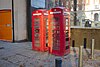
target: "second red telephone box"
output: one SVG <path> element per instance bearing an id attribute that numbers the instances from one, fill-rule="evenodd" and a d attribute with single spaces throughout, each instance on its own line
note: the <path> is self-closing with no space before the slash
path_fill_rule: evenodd
<path id="1" fill-rule="evenodd" d="M 43 51 L 47 51 L 48 50 L 47 43 L 47 34 L 46 36 L 47 28 L 47 15 L 48 15 L 46 10 L 42 9 L 38 9 L 40 10 L 33 11 L 32 16 L 32 49 L 34 50 Z"/>
<path id="2" fill-rule="evenodd" d="M 70 42 L 70 33 L 69 35 L 70 31 L 69 28 L 70 30 L 69 26 L 70 28 L 69 21 L 69 16 L 68 18 L 69 15 L 68 10 L 63 7 L 59 7 L 57 8 L 51 8 L 53 9 L 49 10 L 48 15 L 48 24 L 49 22 L 48 31 L 48 41 L 49 49 L 50 53 L 55 55 L 62 56 L 66 54 L 69 54 L 70 50 L 70 44 L 69 46 Z"/>

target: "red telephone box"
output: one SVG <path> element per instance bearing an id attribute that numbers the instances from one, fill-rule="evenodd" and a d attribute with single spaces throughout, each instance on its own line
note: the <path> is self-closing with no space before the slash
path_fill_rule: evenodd
<path id="1" fill-rule="evenodd" d="M 69 19 L 69 15 L 68 10 L 63 7 L 59 7 L 57 8 L 51 8 L 53 9 L 49 10 L 48 15 L 49 13 L 48 18 L 48 24 L 49 22 L 48 31 L 48 44 L 50 52 L 50 53 L 55 55 L 62 56 L 69 53 L 70 51 L 70 34 L 69 36 L 70 32 L 70 29 L 69 26 L 70 28 L 69 21 L 70 23 Z"/>
<path id="2" fill-rule="evenodd" d="M 47 15 L 48 17 L 47 11 L 43 9 L 38 9 L 40 10 L 33 11 L 32 16 L 32 48 L 33 50 L 42 51 L 47 51 L 48 47 L 47 46 L 47 37 L 46 33 L 47 29 Z"/>

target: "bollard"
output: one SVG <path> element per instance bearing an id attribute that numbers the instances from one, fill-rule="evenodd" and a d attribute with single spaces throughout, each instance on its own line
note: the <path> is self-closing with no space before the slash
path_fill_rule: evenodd
<path id="1" fill-rule="evenodd" d="M 78 67 L 83 67 L 83 56 L 82 58 L 83 52 L 83 46 L 80 46 L 79 49 L 79 60 Z"/>
<path id="2" fill-rule="evenodd" d="M 60 58 L 56 58 L 55 61 L 55 67 L 62 67 L 62 59 Z"/>
<path id="3" fill-rule="evenodd" d="M 72 47 L 75 47 L 75 40 L 72 40 Z"/>
<path id="4" fill-rule="evenodd" d="M 91 51 L 91 59 L 95 58 L 94 57 L 94 39 L 92 39 Z"/>
<path id="5" fill-rule="evenodd" d="M 86 37 L 85 39 L 84 37 L 84 47 L 86 50 L 87 41 Z"/>

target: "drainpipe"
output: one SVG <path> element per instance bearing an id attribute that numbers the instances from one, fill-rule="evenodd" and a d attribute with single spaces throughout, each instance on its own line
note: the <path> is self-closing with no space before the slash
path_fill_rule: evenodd
<path id="1" fill-rule="evenodd" d="M 76 27 L 77 23 L 77 11 L 76 13 L 77 9 L 77 0 L 74 0 L 74 12 L 75 10 L 74 16 L 75 14 L 74 19 L 74 24 Z"/>
<path id="2" fill-rule="evenodd" d="M 60 0 L 58 0 L 59 4 L 59 6 L 62 6 L 62 1 Z"/>
<path id="3" fill-rule="evenodd" d="M 12 0 L 12 28 L 13 34 L 13 38 L 12 42 L 14 43 L 15 42 L 14 33 L 14 0 Z"/>

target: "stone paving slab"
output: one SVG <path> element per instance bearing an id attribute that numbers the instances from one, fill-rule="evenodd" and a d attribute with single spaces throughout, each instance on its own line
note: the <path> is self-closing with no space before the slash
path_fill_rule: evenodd
<path id="1" fill-rule="evenodd" d="M 5 60 L 1 60 L 0 58 L 0 67 L 18 67 L 18 65 L 12 63 Z"/>
<path id="2" fill-rule="evenodd" d="M 32 50 L 32 44 L 31 42 L 15 43 L 4 42 L 0 41 L 0 47 L 3 47 L 3 49 L 0 49 L 0 67 L 55 67 L 55 59 L 57 58 L 61 58 L 62 60 L 62 67 L 78 67 L 79 53 L 78 54 L 79 50 L 79 49 L 75 47 L 76 48 L 72 48 L 71 46 L 70 54 L 67 55 L 62 57 L 57 56 L 49 54 L 48 52 L 40 52 Z M 90 57 L 90 49 L 83 49 L 83 55 L 84 53 L 83 58 L 83 67 L 100 67 L 100 50 L 95 50 L 94 53 L 94 60 L 91 60 Z"/>

